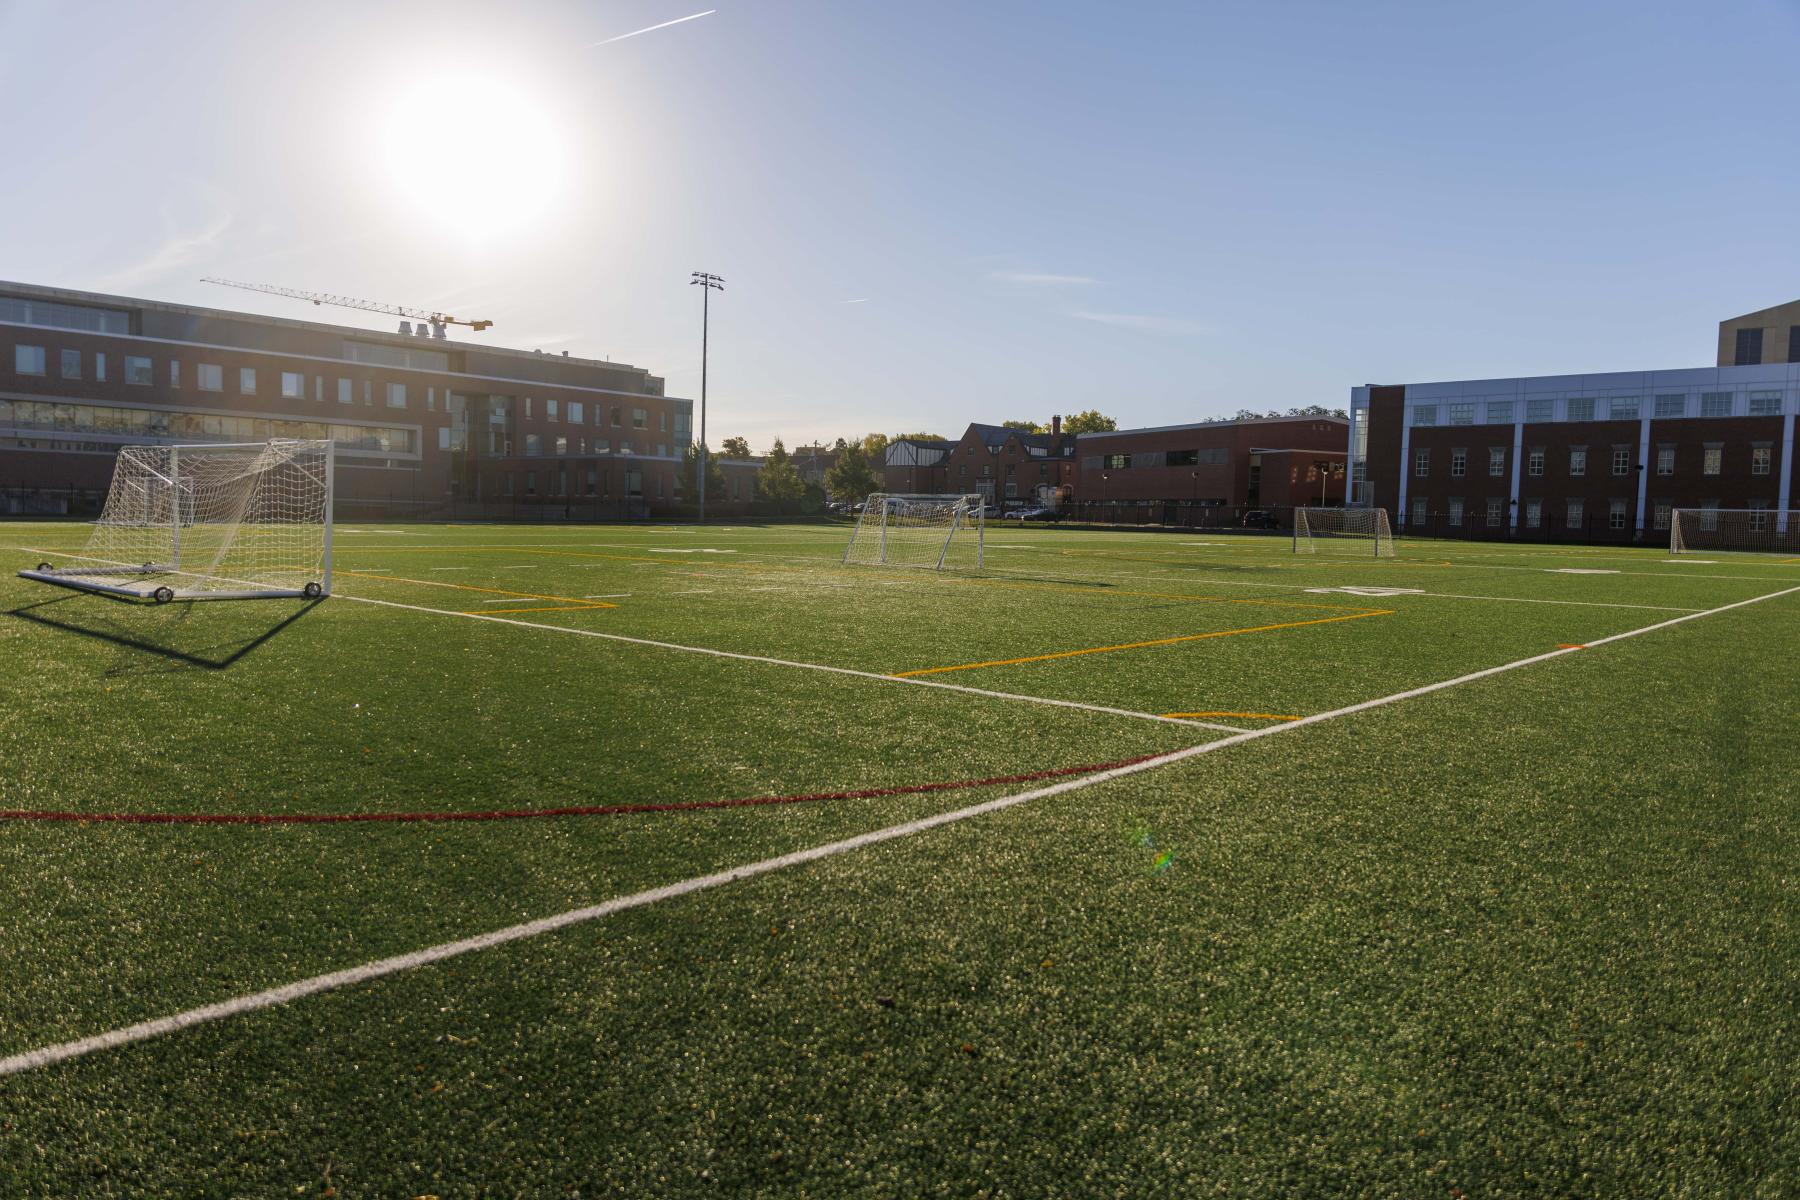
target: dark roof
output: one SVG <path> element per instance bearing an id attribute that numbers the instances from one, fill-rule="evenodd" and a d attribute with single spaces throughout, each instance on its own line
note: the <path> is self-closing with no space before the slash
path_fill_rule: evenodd
<path id="1" fill-rule="evenodd" d="M 999 448 L 1015 436 L 1023 445 L 1049 451 L 1056 448 L 1059 436 L 1048 433 L 1037 433 L 1000 426 L 972 422 L 969 429 L 975 432 L 989 448 Z"/>

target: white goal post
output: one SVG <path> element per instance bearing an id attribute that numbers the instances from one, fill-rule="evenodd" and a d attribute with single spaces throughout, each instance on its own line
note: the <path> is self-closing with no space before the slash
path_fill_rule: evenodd
<path id="1" fill-rule="evenodd" d="M 1346 541 L 1346 546 L 1331 548 L 1339 552 L 1369 555 L 1378 558 L 1396 557 L 1395 545 L 1386 510 L 1381 508 L 1344 508 L 1296 507 L 1294 511 L 1293 548 L 1295 554 L 1311 554 L 1316 552 L 1316 542 L 1326 539 Z"/>
<path id="2" fill-rule="evenodd" d="M 157 601 L 294 597 L 319 598 L 330 594 L 333 481 L 332 443 L 328 440 L 279 440 L 263 443 L 125 447 L 120 450 L 105 505 L 83 552 L 69 566 L 43 563 L 19 576 L 74 589 Z"/>
<path id="3" fill-rule="evenodd" d="M 1670 553 L 1676 555 L 1695 552 L 1740 551 L 1800 555 L 1800 509 L 1728 509 L 1702 507 L 1672 510 L 1670 517 Z"/>
<path id="4" fill-rule="evenodd" d="M 978 494 L 897 494 L 876 493 L 867 497 L 842 562 L 872 565 L 909 566 L 942 569 L 949 567 L 983 567 L 985 498 Z"/>

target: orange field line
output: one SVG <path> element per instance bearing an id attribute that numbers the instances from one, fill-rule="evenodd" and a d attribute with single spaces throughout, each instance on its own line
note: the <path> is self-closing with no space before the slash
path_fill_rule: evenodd
<path id="1" fill-rule="evenodd" d="M 611 609 L 619 606 L 601 601 L 588 601 L 567 597 L 529 593 L 441 581 L 427 581 L 382 574 L 374 574 L 338 569 L 335 574 L 377 580 L 381 580 L 515 597 L 554 602 L 567 606 L 567 609 L 528 608 L 497 610 L 503 612 L 542 612 L 578 609 Z"/>
<path id="2" fill-rule="evenodd" d="M 1301 716 L 1250 712 L 1220 711 L 1208 711 L 1204 712 L 1175 712 L 1159 714 L 1166 718 L 1191 718 L 1224 717 L 1249 718 L 1288 721 L 1302 720 Z"/>
<path id="3" fill-rule="evenodd" d="M 902 678 L 1059 659 L 1125 650 L 1169 645 L 1216 638 L 1361 619 L 1372 616 L 1392 615 L 1395 610 L 1369 610 L 1339 616 L 1171 637 L 1107 646 L 922 669 L 896 673 L 893 677 Z"/>

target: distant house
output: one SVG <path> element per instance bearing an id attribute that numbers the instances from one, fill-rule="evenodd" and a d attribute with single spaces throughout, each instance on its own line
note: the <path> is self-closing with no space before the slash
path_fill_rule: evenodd
<path id="1" fill-rule="evenodd" d="M 971 423 L 955 442 L 909 438 L 898 439 L 888 445 L 884 467 L 884 485 L 889 492 L 978 494 L 1000 506 L 1055 505 L 1068 498 L 1075 478 L 1075 437 L 1061 433 L 1061 418 L 1055 417 L 1050 433 L 1033 433 L 991 424 Z"/>

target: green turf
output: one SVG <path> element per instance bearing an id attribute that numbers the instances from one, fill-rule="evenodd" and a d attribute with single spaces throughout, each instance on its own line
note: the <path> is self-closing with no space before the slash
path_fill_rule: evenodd
<path id="1" fill-rule="evenodd" d="M 1789 1195 L 1800 1189 L 1800 938 L 1797 593 L 531 940 L 0 1081 L 0 1195 L 1230 1195 Z M 1800 563 L 1729 555 L 1672 564 L 1661 551 L 1409 543 L 1396 561 L 1292 555 L 1278 539 L 994 529 L 983 575 L 842 568 L 843 528 L 374 527 L 340 531 L 338 596 L 327 601 L 135 606 L 0 577 L 0 809 L 147 813 L 387 813 L 709 800 L 984 778 L 1124 759 L 1227 736 L 1148 717 L 1178 712 L 1308 715 L 1800 585 Z M 479 823 L 277 827 L 0 823 L 0 1057 L 1028 789 L 1016 784 L 919 795 L 721 810 Z M 562 633 L 588 631 L 876 673 L 1038 657 L 921 677 L 1006 698 Z M 10 558 L 81 548 L 79 526 L 0 524 Z M 1143 717 L 1034 704 L 1029 696 L 1114 707 Z M 1199 719 L 1250 730 L 1284 723 L 1224 715 Z M 1310 588 L 1417 588 L 1375 598 Z"/>

